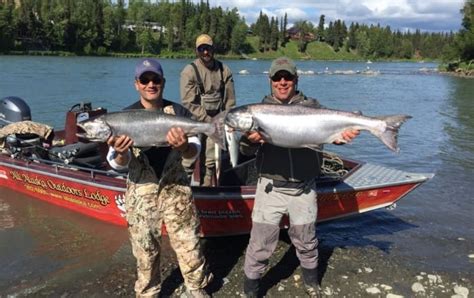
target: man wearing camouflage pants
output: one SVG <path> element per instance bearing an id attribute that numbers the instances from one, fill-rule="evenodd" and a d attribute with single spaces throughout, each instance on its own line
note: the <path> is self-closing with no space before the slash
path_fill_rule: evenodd
<path id="1" fill-rule="evenodd" d="M 126 217 L 133 253 L 137 260 L 137 280 L 135 284 L 136 297 L 158 297 L 161 287 L 160 267 L 161 229 L 164 222 L 171 244 L 176 254 L 186 287 L 185 297 L 209 297 L 204 288 L 212 280 L 212 274 L 206 273 L 206 262 L 202 252 L 199 236 L 200 224 L 186 173 L 181 163 L 183 159 L 195 159 L 200 152 L 200 143 L 197 137 L 187 137 L 181 128 L 175 127 L 168 132 L 167 139 L 170 146 L 143 148 L 133 147 L 133 140 L 128 136 L 123 135 L 109 138 L 108 143 L 110 147 L 107 159 L 110 165 L 117 170 L 128 170 L 127 189 L 125 196 Z M 144 59 L 137 64 L 135 74 L 135 86 L 140 96 L 140 100 L 125 109 L 144 109 L 157 110 L 183 117 L 190 117 L 191 113 L 180 105 L 162 98 L 165 81 L 160 63 L 153 59 Z"/>

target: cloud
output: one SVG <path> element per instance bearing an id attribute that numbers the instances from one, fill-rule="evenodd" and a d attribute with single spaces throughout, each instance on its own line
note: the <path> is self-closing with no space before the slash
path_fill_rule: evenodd
<path id="1" fill-rule="evenodd" d="M 348 24 L 355 22 L 362 24 L 379 24 L 383 26 L 389 26 L 393 29 L 403 30 L 408 29 L 413 31 L 417 29 L 424 31 L 456 31 L 460 29 L 462 16 L 459 11 L 464 4 L 464 0 L 359 0 L 294 0 L 290 1 L 276 0 L 209 0 L 210 6 L 220 6 L 224 8 L 231 8 L 236 7 L 249 24 L 255 22 L 261 10 L 269 16 L 280 17 L 287 13 L 289 23 L 304 19 L 318 24 L 320 15 L 324 14 L 327 23 L 339 19 L 343 20 Z M 197 3 L 202 0 L 192 0 Z"/>

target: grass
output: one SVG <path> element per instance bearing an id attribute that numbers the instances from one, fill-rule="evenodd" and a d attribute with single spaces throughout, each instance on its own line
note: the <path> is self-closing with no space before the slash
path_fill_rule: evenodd
<path id="1" fill-rule="evenodd" d="M 317 41 L 311 42 L 307 45 L 307 50 L 303 53 L 299 52 L 298 47 L 298 42 L 291 40 L 283 47 L 279 47 L 276 51 L 271 50 L 262 53 L 258 49 L 258 38 L 255 36 L 248 36 L 247 41 L 253 50 L 253 53 L 246 53 L 250 58 L 265 59 L 273 59 L 282 56 L 286 56 L 298 60 L 306 59 L 307 60 L 364 60 L 363 58 L 352 52 L 347 52 L 344 48 L 336 52 L 332 47 L 325 43 Z"/>
<path id="2" fill-rule="evenodd" d="M 367 59 L 359 55 L 354 51 L 346 51 L 343 47 L 339 51 L 335 51 L 332 47 L 325 43 L 317 41 L 310 42 L 307 46 L 305 53 L 298 52 L 298 41 L 290 40 L 284 47 L 280 47 L 274 51 L 272 50 L 264 52 L 259 52 L 258 47 L 259 42 L 257 36 L 248 35 L 246 39 L 248 46 L 247 54 L 245 53 L 246 58 L 267 59 L 274 59 L 281 56 L 287 56 L 296 60 L 359 60 L 361 61 Z M 151 53 L 127 52 L 123 53 L 115 52 L 105 52 L 99 56 L 122 57 L 155 57 L 171 59 L 191 59 L 196 56 L 193 50 L 170 51 L 166 48 L 162 48 L 160 53 Z M 29 55 L 54 56 L 77 56 L 86 54 L 60 51 L 11 51 L 6 54 Z M 243 55 L 231 53 L 224 55 L 217 55 L 217 59 L 244 59 Z M 97 56 L 97 53 L 89 53 L 93 56 Z M 465 66 L 469 71 L 471 66 Z M 411 58 L 406 61 L 414 61 Z"/>

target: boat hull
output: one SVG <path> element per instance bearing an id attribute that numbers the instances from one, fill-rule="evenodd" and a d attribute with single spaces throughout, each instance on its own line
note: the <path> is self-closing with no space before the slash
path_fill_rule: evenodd
<path id="1" fill-rule="evenodd" d="M 81 170 L 68 166 L 14 159 L 6 155 L 0 155 L 0 185 L 15 191 L 23 193 L 31 197 L 75 211 L 102 221 L 122 226 L 127 226 L 123 211 L 123 201 L 126 181 L 125 177 L 119 177 L 102 172 Z M 391 181 L 367 183 L 365 178 L 356 177 L 360 171 L 362 176 L 366 167 L 362 166 L 342 181 L 327 183 L 318 186 L 318 221 L 326 221 L 345 217 L 392 205 L 422 183 L 430 178 L 430 175 L 412 174 L 396 170 L 382 168 L 387 172 L 395 171 L 396 175 L 407 178 Z M 251 216 L 254 200 L 255 186 L 230 186 L 228 187 L 193 187 L 193 195 L 198 211 L 201 222 L 202 235 L 206 237 L 235 235 L 249 233 L 251 228 Z M 286 227 L 289 219 L 285 218 L 282 222 L 282 227 Z"/>

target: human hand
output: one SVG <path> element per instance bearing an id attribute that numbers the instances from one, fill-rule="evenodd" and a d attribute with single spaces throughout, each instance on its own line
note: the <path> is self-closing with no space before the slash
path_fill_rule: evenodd
<path id="1" fill-rule="evenodd" d="M 129 149 L 133 144 L 133 140 L 129 137 L 125 135 L 120 135 L 122 136 L 111 136 L 107 141 L 108 146 L 112 147 L 117 153 L 122 154 L 128 151 Z"/>
<path id="2" fill-rule="evenodd" d="M 250 131 L 245 134 L 248 140 L 253 143 L 264 143 L 265 141 L 263 137 L 259 132 L 255 131 Z"/>
<path id="3" fill-rule="evenodd" d="M 182 152 L 186 151 L 187 150 L 189 145 L 188 143 L 188 139 L 182 128 L 178 127 L 172 127 L 167 134 L 166 139 L 167 137 L 167 141 L 173 149 L 176 149 Z"/>
<path id="4" fill-rule="evenodd" d="M 360 130 L 350 129 L 343 131 L 341 134 L 342 139 L 341 139 L 334 141 L 334 144 L 338 144 L 349 143 L 356 137 L 360 134 Z"/>

